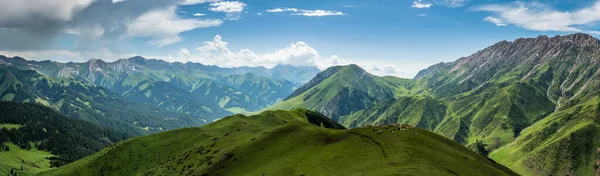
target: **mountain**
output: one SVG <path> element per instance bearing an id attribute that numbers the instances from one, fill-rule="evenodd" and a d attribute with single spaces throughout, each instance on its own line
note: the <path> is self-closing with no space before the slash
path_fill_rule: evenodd
<path id="1" fill-rule="evenodd" d="M 408 175 L 517 175 L 510 170 L 443 137 L 427 131 L 405 125 L 391 125 L 344 130 L 342 126 L 316 112 L 298 109 L 289 111 L 268 111 L 252 116 L 237 115 L 228 117 L 202 127 L 180 129 L 128 140 L 107 148 L 91 156 L 56 169 L 41 173 L 40 175 L 215 175 L 389 175 L 401 173 Z"/>
<path id="2" fill-rule="evenodd" d="M 283 102 L 276 104 L 273 109 L 287 109 L 295 107 L 304 107 L 330 115 L 334 114 L 342 115 L 332 119 L 348 127 L 357 127 L 371 124 L 406 123 L 431 130 L 470 148 L 475 148 L 479 145 L 489 152 L 490 157 L 524 175 L 591 175 L 595 172 L 597 151 L 600 146 L 598 140 L 600 125 L 598 110 L 600 94 L 600 40 L 586 34 L 572 34 L 566 36 L 522 38 L 511 41 L 502 41 L 466 57 L 461 58 L 453 62 L 436 64 L 418 73 L 415 79 L 390 81 L 391 86 L 379 86 L 381 81 L 370 80 L 390 80 L 390 78 L 371 76 L 368 80 L 361 74 L 339 74 L 349 66 L 329 69 L 319 74 L 307 84 L 301 87 Z M 368 88 L 362 88 L 357 94 L 345 88 L 363 81 Z M 329 98 L 340 92 L 345 92 L 354 99 Z M 384 93 L 378 96 L 363 90 L 377 90 Z M 317 101 L 310 99 L 310 95 L 317 95 Z M 346 109 L 330 105 L 342 105 Z"/>
<path id="3" fill-rule="evenodd" d="M 199 126 L 204 124 L 208 121 L 199 117 L 184 114 L 174 113 L 152 106 L 134 103 L 127 100 L 121 96 L 101 87 L 80 82 L 75 80 L 41 75 L 32 70 L 22 70 L 11 66 L 9 67 L 0 68 L 0 97 L 2 101 L 37 103 L 50 107 L 70 117 L 98 124 L 132 134 L 139 135 L 171 129 L 193 126 Z"/>
<path id="4" fill-rule="evenodd" d="M 70 118 L 63 115 L 47 107 L 35 104 L 6 102 L 0 102 L 0 143 L 0 174 L 5 175 L 9 173 L 11 169 L 19 175 L 31 175 L 51 167 L 58 167 L 92 154 L 106 147 L 115 143 L 132 137 L 131 135 L 102 127 L 95 124 Z"/>
<path id="5" fill-rule="evenodd" d="M 83 82 L 106 88 L 121 95 L 131 101 L 160 107 L 169 111 L 183 113 L 203 117 L 210 120 L 214 120 L 235 113 L 250 112 L 257 111 L 281 100 L 310 78 L 320 71 L 315 67 L 282 65 L 278 65 L 270 69 L 263 67 L 222 68 L 214 66 L 208 66 L 197 63 L 166 62 L 161 60 L 147 59 L 138 56 L 127 59 L 122 59 L 112 62 L 106 62 L 95 58 L 84 63 L 63 63 L 48 61 L 32 61 L 17 57 L 10 58 L 0 55 L 0 65 L 10 65 L 26 70 L 35 70 L 44 75 L 66 78 L 71 78 Z"/>
<path id="6" fill-rule="evenodd" d="M 503 41 L 482 50 L 468 57 L 462 58 L 430 75 L 420 79 L 429 91 L 448 102 L 448 113 L 445 119 L 435 131 L 465 144 L 471 144 L 481 138 L 494 149 L 500 148 L 489 156 L 524 174 L 557 175 L 569 174 L 591 175 L 593 171 L 595 150 L 600 146 L 598 142 L 591 139 L 597 138 L 600 126 L 598 117 L 595 113 L 598 103 L 600 76 L 598 61 L 600 53 L 600 40 L 586 34 L 574 34 L 566 36 L 524 38 L 509 42 Z M 574 145 L 583 147 L 569 147 Z"/>
<path id="7" fill-rule="evenodd" d="M 383 101 L 359 111 L 339 118 L 339 122 L 345 126 L 352 127 L 358 127 L 368 125 L 377 125 L 403 123 L 408 124 L 414 124 L 422 128 L 433 131 L 442 120 L 443 120 L 446 113 L 446 105 L 442 102 L 431 97 L 425 96 L 414 96 L 412 97 L 400 97 L 396 99 L 391 99 Z"/>
<path id="8" fill-rule="evenodd" d="M 374 104 L 379 101 L 387 100 L 410 92 L 411 90 L 407 89 L 413 82 L 408 80 L 390 77 L 379 77 L 368 73 L 357 65 L 349 65 L 347 66 L 338 66 L 332 67 L 318 74 L 309 82 L 296 90 L 284 101 L 276 104 L 268 109 L 282 109 L 305 108 L 317 111 L 336 120 L 340 117 L 361 110 Z"/>

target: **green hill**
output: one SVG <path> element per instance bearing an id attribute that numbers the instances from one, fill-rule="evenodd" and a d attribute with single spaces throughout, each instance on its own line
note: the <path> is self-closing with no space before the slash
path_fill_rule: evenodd
<path id="1" fill-rule="evenodd" d="M 34 103 L 41 104 L 52 108 L 70 117 L 99 124 L 103 126 L 138 135 L 146 134 L 171 129 L 193 126 L 199 126 L 205 124 L 207 120 L 194 116 L 183 114 L 169 112 L 153 106 L 133 103 L 107 89 L 84 83 L 70 79 L 53 77 L 41 75 L 32 70 L 21 70 L 14 67 L 0 67 L 0 96 L 3 101 Z"/>
<path id="2" fill-rule="evenodd" d="M 65 166 L 42 173 L 41 175 L 398 175 L 517 175 L 505 167 L 495 163 L 443 137 L 422 129 L 397 126 L 370 127 L 344 130 L 342 126 L 315 112 L 298 109 L 290 111 L 267 111 L 255 116 L 234 115 L 202 127 L 180 129 L 132 139 L 107 148 L 91 156 Z"/>
<path id="3" fill-rule="evenodd" d="M 371 74 L 356 65 L 350 65 L 346 66 L 340 66 L 332 67 L 320 73 L 314 78 L 306 84 L 295 91 L 284 101 L 276 104 L 268 109 L 283 109 L 304 108 L 320 112 L 328 116 L 337 121 L 339 117 L 344 116 L 363 109 L 372 105 L 379 101 L 391 99 L 397 96 L 407 94 L 412 91 L 409 87 L 415 82 L 410 80 L 379 77 Z"/>
<path id="4" fill-rule="evenodd" d="M 102 127 L 98 125 L 83 121 L 76 120 L 65 116 L 49 108 L 39 105 L 8 102 L 0 102 L 0 145 L 0 174 L 5 175 L 9 173 L 11 169 L 19 175 L 31 175 L 49 168 L 50 167 L 57 167 L 95 153 L 105 147 L 133 136 L 131 135 Z"/>

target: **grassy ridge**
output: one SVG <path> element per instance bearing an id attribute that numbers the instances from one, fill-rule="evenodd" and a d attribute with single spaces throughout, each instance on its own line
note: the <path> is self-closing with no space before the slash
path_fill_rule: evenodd
<path id="1" fill-rule="evenodd" d="M 514 175 L 511 171 L 449 140 L 428 131 L 416 128 L 411 128 L 404 131 L 396 127 L 372 127 L 347 130 L 331 129 L 343 127 L 315 112 L 298 109 L 290 111 L 267 111 L 255 116 L 238 115 L 225 118 L 203 127 L 181 129 L 133 139 L 112 146 L 96 154 L 60 168 L 50 170 L 40 175 L 112 175 L 116 174 L 127 175 L 147 174 L 156 175 L 339 175 L 392 175 L 400 173 L 408 175 Z"/>

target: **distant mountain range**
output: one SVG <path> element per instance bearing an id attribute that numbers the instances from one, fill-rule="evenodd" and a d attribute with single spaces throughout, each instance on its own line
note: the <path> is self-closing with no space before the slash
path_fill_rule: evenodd
<path id="1" fill-rule="evenodd" d="M 49 170 L 39 175 L 396 175 L 401 172 L 410 175 L 463 175 L 467 176 L 494 175 L 517 175 L 511 170 L 434 133 L 408 126 L 392 126 L 372 127 L 344 130 L 344 127 L 318 113 L 301 109 L 287 111 L 268 111 L 252 116 L 237 115 L 228 117 L 202 127 L 181 129 L 133 139 L 107 148 L 91 156 L 60 168 Z"/>
<path id="2" fill-rule="evenodd" d="M 54 77 L 42 75 L 33 70 L 23 70 L 10 66 L 11 67 L 0 68 L 0 100 L 5 101 L 35 103 L 41 104 L 52 108 L 68 116 L 73 118 L 91 122 L 132 134 L 138 135 L 142 135 L 165 130 L 206 124 L 209 120 L 200 117 L 179 113 L 170 112 L 154 106 L 135 103 L 129 101 L 119 95 L 104 88 L 70 79 Z"/>
<path id="3" fill-rule="evenodd" d="M 110 62 L 94 59 L 84 63 L 62 63 L 50 61 L 32 61 L 17 57 L 11 58 L 0 56 L 0 64 L 9 67 L 14 67 L 25 70 L 34 70 L 45 76 L 67 79 L 73 79 L 85 84 L 90 84 L 108 89 L 133 102 L 159 107 L 168 111 L 197 116 L 210 121 L 235 113 L 251 112 L 260 110 L 284 98 L 302 84 L 321 71 L 315 67 L 298 67 L 286 65 L 278 65 L 270 69 L 262 67 L 223 68 L 195 63 L 166 62 L 161 60 L 147 59 L 140 57 L 134 57 Z"/>
<path id="4" fill-rule="evenodd" d="M 454 62 L 436 64 L 420 72 L 413 80 L 374 76 L 354 65 L 330 68 L 319 74 L 305 85 L 294 92 L 284 101 L 274 105 L 269 109 L 288 109 L 302 107 L 321 112 L 332 117 L 332 119 L 348 127 L 356 127 L 373 124 L 407 123 L 436 132 L 457 142 L 472 148 L 481 140 L 490 152 L 490 157 L 524 175 L 592 175 L 596 162 L 597 150 L 600 146 L 600 40 L 586 34 L 573 34 L 567 36 L 523 38 L 511 42 L 503 41 Z"/>

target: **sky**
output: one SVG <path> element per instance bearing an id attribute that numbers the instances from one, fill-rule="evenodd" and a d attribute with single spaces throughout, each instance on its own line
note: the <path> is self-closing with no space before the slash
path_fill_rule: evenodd
<path id="1" fill-rule="evenodd" d="M 411 78 L 420 70 L 439 62 L 450 62 L 469 55 L 503 40 L 510 41 L 524 37 L 564 35 L 580 32 L 600 36 L 600 2 L 596 0 L 572 0 L 568 1 L 548 0 L 524 1 L 490 0 L 284 0 L 56 0 L 0 0 L 0 7 L 4 7 L 0 14 L 0 55 L 19 56 L 33 60 L 52 60 L 62 62 L 84 62 L 90 59 L 101 59 L 109 61 L 140 55 L 147 58 L 160 59 L 172 62 L 195 62 L 223 67 L 262 66 L 269 68 L 279 64 L 288 64 L 300 66 L 315 66 L 322 70 L 335 65 L 357 64 L 373 74 Z"/>

